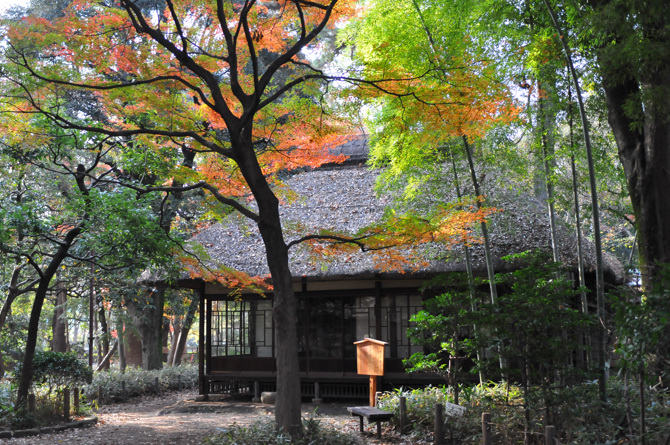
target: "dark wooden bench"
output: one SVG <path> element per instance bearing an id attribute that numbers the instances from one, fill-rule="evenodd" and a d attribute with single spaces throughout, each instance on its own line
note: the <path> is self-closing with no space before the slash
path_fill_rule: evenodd
<path id="1" fill-rule="evenodd" d="M 376 422 L 377 426 L 377 439 L 381 439 L 381 422 L 388 422 L 393 417 L 393 413 L 382 410 L 375 407 L 365 406 L 358 406 L 356 407 L 348 407 L 347 409 L 351 414 L 353 416 L 358 416 L 360 419 L 360 432 L 364 432 L 364 424 L 363 419 L 364 417 L 368 419 L 368 423 Z"/>

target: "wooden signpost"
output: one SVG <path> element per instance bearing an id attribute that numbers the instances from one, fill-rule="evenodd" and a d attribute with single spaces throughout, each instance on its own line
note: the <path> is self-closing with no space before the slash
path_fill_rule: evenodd
<path id="1" fill-rule="evenodd" d="M 377 389 L 377 376 L 382 376 L 384 373 L 384 348 L 388 343 L 375 339 L 368 338 L 353 343 L 357 346 L 357 360 L 358 374 L 364 375 L 368 375 L 370 379 L 370 406 L 375 406 L 375 396 Z"/>

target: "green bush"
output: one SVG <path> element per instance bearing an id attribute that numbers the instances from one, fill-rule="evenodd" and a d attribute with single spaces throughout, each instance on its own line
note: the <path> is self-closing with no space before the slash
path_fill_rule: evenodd
<path id="1" fill-rule="evenodd" d="M 268 419 L 255 422 L 248 426 L 234 424 L 221 433 L 206 439 L 204 443 L 210 445 L 255 445 L 259 444 L 270 445 L 309 445 L 313 444 L 326 445 L 359 445 L 363 443 L 357 435 L 341 432 L 333 428 L 323 426 L 318 420 L 312 418 L 303 420 L 303 436 L 298 439 L 293 439 L 288 435 L 276 430 L 274 422 Z"/>
<path id="2" fill-rule="evenodd" d="M 5 428 L 20 429 L 48 425 L 62 421 L 63 415 L 63 390 L 84 385 L 90 383 L 92 378 L 92 370 L 72 353 L 37 351 L 33 361 L 33 368 L 32 391 L 36 399 L 36 409 L 33 413 L 24 408 L 16 411 L 13 407 L 16 387 L 0 386 L 0 422 Z M 20 361 L 14 372 L 18 382 L 22 371 L 22 364 Z"/>
<path id="3" fill-rule="evenodd" d="M 34 386 L 39 386 L 46 387 L 49 392 L 55 390 L 59 391 L 67 387 L 72 387 L 86 384 L 91 382 L 92 378 L 92 370 L 72 353 L 68 353 L 44 351 L 36 351 L 33 363 L 33 378 L 32 382 Z M 22 371 L 22 362 L 16 366 L 15 374 L 19 379 Z"/>
<path id="4" fill-rule="evenodd" d="M 554 414 L 550 423 L 555 427 L 560 443 L 580 444 L 635 443 L 639 442 L 640 420 L 638 384 L 627 383 L 619 378 L 611 378 L 609 382 L 610 402 L 604 406 L 599 399 L 597 382 L 589 382 L 553 389 Z M 521 390 L 515 385 L 488 383 L 490 384 L 461 387 L 460 405 L 468 409 L 462 418 L 450 418 L 445 415 L 445 433 L 457 443 L 464 444 L 481 444 L 481 417 L 484 412 L 491 413 L 493 442 L 502 445 L 524 443 L 524 421 L 523 398 Z M 399 415 L 399 396 L 407 397 L 408 422 L 412 429 L 409 436 L 424 439 L 431 435 L 434 427 L 434 404 L 452 401 L 452 388 L 428 388 L 408 391 L 399 390 L 381 395 L 379 407 L 395 413 L 396 426 Z M 670 435 L 670 393 L 666 388 L 647 386 L 645 399 L 646 435 L 646 443 L 665 443 Z M 546 408 L 531 410 L 531 441 L 541 439 L 546 422 Z M 626 402 L 626 393 L 631 401 Z"/>
<path id="5" fill-rule="evenodd" d="M 102 400 L 98 400 L 99 404 L 121 401 L 125 398 L 129 398 L 155 394 L 155 378 L 158 377 L 161 392 L 172 390 L 191 388 L 197 387 L 198 377 L 198 367 L 190 365 L 182 365 L 174 367 L 165 367 L 160 370 L 147 371 L 130 367 L 123 373 L 117 370 L 99 372 L 94 375 L 91 384 L 85 387 L 84 391 L 89 399 L 97 396 L 98 388 L 102 388 Z M 122 382 L 125 382 L 125 395 L 122 389 Z"/>
<path id="6" fill-rule="evenodd" d="M 392 420 L 392 424 L 397 427 L 399 416 L 399 397 L 404 396 L 406 400 L 408 423 L 413 429 L 420 429 L 424 427 L 432 428 L 434 424 L 434 405 L 438 403 L 444 404 L 446 402 L 453 403 L 453 395 L 451 389 L 446 387 L 430 387 L 425 388 L 408 390 L 401 388 L 392 393 L 385 393 L 380 397 L 378 405 L 379 408 L 396 414 Z"/>

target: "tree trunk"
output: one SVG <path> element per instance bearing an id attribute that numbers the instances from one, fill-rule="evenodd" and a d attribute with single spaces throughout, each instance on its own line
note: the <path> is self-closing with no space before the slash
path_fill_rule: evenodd
<path id="1" fill-rule="evenodd" d="M 277 382 L 277 395 L 275 413 L 276 427 L 293 437 L 298 437 L 302 429 L 301 412 L 301 395 L 298 354 L 297 329 L 297 304 L 292 282 L 292 277 L 289 265 L 288 248 L 284 239 L 279 210 L 279 201 L 273 192 L 264 176 L 254 151 L 251 124 L 236 136 L 232 135 L 234 151 L 238 157 L 237 163 L 258 204 L 258 215 L 257 224 L 265 247 L 268 267 L 270 271 L 274 290 L 273 317 L 275 327 Z"/>
<path id="2" fill-rule="evenodd" d="M 610 6 L 611 0 L 591 0 L 590 3 L 599 14 L 608 14 L 603 19 L 606 45 L 596 48 L 599 68 L 608 110 L 608 120 L 617 144 L 619 157 L 624 169 L 629 193 L 635 217 L 642 283 L 645 289 L 650 290 L 658 278 L 661 265 L 670 263 L 670 226 L 667 222 L 670 217 L 670 175 L 670 126 L 667 119 L 670 114 L 670 102 L 666 99 L 670 88 L 670 57 L 666 50 L 660 51 L 658 47 L 667 48 L 667 28 L 670 21 L 667 12 L 667 1 L 661 0 L 628 3 L 622 13 L 628 14 L 625 21 L 611 16 L 610 11 L 605 12 L 599 11 Z"/>
<path id="3" fill-rule="evenodd" d="M 122 321 L 121 321 L 119 316 L 119 320 L 117 324 L 117 332 L 119 355 L 119 368 L 121 373 L 125 373 L 126 366 L 127 366 L 126 362 L 125 341 L 124 325 Z"/>
<path id="4" fill-rule="evenodd" d="M 596 184 L 596 175 L 591 146 L 589 125 L 582 97 L 578 76 L 573 63 L 570 49 L 567 42 L 567 37 L 563 34 L 556 15 L 548 0 L 543 0 L 550 16 L 565 54 L 567 64 L 572 77 L 578 102 L 589 171 L 589 178 L 593 225 L 593 232 L 595 248 L 597 313 L 600 326 L 600 341 L 598 347 L 598 366 L 600 373 L 600 377 L 598 381 L 601 401 L 607 402 L 607 383 L 609 376 L 609 362 L 607 358 L 608 335 L 607 320 L 605 309 L 604 280 L 602 246 L 600 227 L 599 207 Z"/>
<path id="5" fill-rule="evenodd" d="M 99 369 L 104 362 L 103 358 L 107 356 L 109 352 L 110 343 L 109 342 L 109 330 L 103 302 L 101 296 L 100 299 L 97 303 L 98 309 L 98 317 L 101 330 L 101 333 L 99 337 L 100 345 L 100 349 L 99 349 L 101 357 L 99 357 L 99 363 L 98 367 Z M 102 366 L 102 369 L 109 370 L 109 360 L 106 365 Z"/>
<path id="6" fill-rule="evenodd" d="M 476 289 L 472 264 L 471 253 L 469 247 L 466 242 L 464 245 L 464 254 L 468 286 L 471 302 L 471 309 L 474 313 L 477 309 Z M 458 176 L 458 172 L 453 151 L 451 151 L 450 154 L 451 161 L 454 178 L 454 183 L 459 203 L 462 201 L 462 195 L 460 187 L 460 181 Z M 480 382 L 483 385 L 486 381 L 483 369 L 483 367 L 479 366 L 478 374 Z M 477 361 L 479 365 L 484 355 L 484 350 L 477 350 Z M 472 327 L 473 332 L 476 336 L 477 326 L 473 324 Z"/>
<path id="7" fill-rule="evenodd" d="M 159 288 L 154 291 L 148 291 L 147 301 L 139 302 L 129 299 L 126 303 L 129 314 L 139 334 L 142 347 L 142 369 L 149 370 L 161 369 L 163 364 L 162 355 L 162 332 L 163 326 L 164 288 Z"/>
<path id="8" fill-rule="evenodd" d="M 64 313 L 64 306 L 67 300 L 66 294 L 65 283 L 62 281 L 58 281 L 57 285 L 56 306 L 54 310 L 52 351 L 57 352 L 67 352 L 66 320 L 62 317 Z"/>
<path id="9" fill-rule="evenodd" d="M 670 166 L 670 127 L 667 123 L 668 107 L 662 108 L 660 104 L 651 103 L 639 104 L 639 111 L 644 114 L 644 124 L 641 132 L 632 130 L 633 120 L 627 116 L 626 109 L 630 103 L 641 91 L 637 82 L 630 81 L 616 86 L 605 76 L 603 76 L 604 87 L 608 108 L 608 120 L 616 140 L 620 159 L 624 168 L 630 197 L 634 211 L 638 237 L 638 244 L 642 282 L 645 289 L 650 289 L 659 272 L 659 265 L 670 262 L 670 227 L 667 223 L 670 219 L 670 177 L 668 173 Z M 670 89 L 670 71 L 652 77 L 646 88 Z"/>
<path id="10" fill-rule="evenodd" d="M 292 282 L 288 261 L 288 251 L 283 239 L 282 229 L 277 214 L 276 224 L 271 225 L 264 222 L 259 225 L 266 247 L 269 268 L 272 272 L 274 291 L 273 316 L 275 327 L 277 379 L 277 396 L 275 414 L 277 426 L 295 437 L 301 429 L 301 393 L 299 371 L 297 332 L 297 304 Z"/>
<path id="11" fill-rule="evenodd" d="M 110 360 L 113 355 L 116 351 L 117 348 L 119 344 L 118 340 L 116 341 L 115 341 L 112 347 L 108 352 L 102 359 L 94 371 L 97 372 L 103 370 L 109 370 L 110 368 Z"/>
<path id="12" fill-rule="evenodd" d="M 173 366 L 179 335 L 181 331 L 181 316 L 175 316 L 171 324 L 171 329 L 172 333 L 170 337 L 170 346 L 167 361 L 167 366 Z"/>
<path id="13" fill-rule="evenodd" d="M 33 362 L 36 348 L 41 312 L 48 288 L 48 282 L 46 283 L 42 280 L 38 289 L 35 293 L 35 298 L 33 304 L 29 321 L 24 357 L 22 365 L 22 371 L 19 377 L 19 383 L 17 393 L 17 398 L 15 404 L 15 410 L 20 410 L 25 408 L 34 370 L 33 369 Z"/>
<path id="14" fill-rule="evenodd" d="M 540 138 L 544 175 L 544 180 L 546 192 L 546 200 L 552 247 L 552 254 L 554 262 L 560 262 L 558 250 L 556 223 L 554 200 L 554 189 L 553 178 L 555 167 L 555 161 L 552 160 L 554 153 L 554 137 L 549 133 L 553 133 L 556 122 L 551 119 L 547 110 L 548 106 L 546 98 L 540 97 L 538 101 L 540 126 L 541 133 Z M 542 90 L 543 83 L 538 82 L 538 87 Z"/>
<path id="15" fill-rule="evenodd" d="M 36 290 L 29 321 L 28 328 L 28 334 L 26 340 L 25 352 L 22 365 L 22 371 L 19 379 L 15 405 L 16 410 L 23 409 L 26 405 L 27 400 L 34 372 L 33 365 L 39 330 L 39 325 L 42 309 L 49 287 L 50 282 L 56 274 L 61 264 L 65 258 L 69 249 L 76 238 L 81 233 L 82 228 L 78 226 L 72 229 L 67 233 L 53 257 L 51 261 L 40 277 L 40 281 Z"/>
<path id="16" fill-rule="evenodd" d="M 187 343 L 188 334 L 195 320 L 195 315 L 197 312 L 200 300 L 198 294 L 194 293 L 181 326 L 178 338 L 176 351 L 175 352 L 173 362 L 173 366 L 177 366 L 180 365 Z"/>
<path id="17" fill-rule="evenodd" d="M 484 244 L 487 272 L 490 288 L 491 303 L 495 303 L 498 297 L 495 278 L 495 274 L 487 225 L 486 222 L 482 222 L 481 225 L 482 234 L 484 239 Z M 474 190 L 477 201 L 477 206 L 479 210 L 482 206 L 479 198 L 481 194 L 479 181 L 477 177 L 471 147 L 467 140 L 466 135 L 462 137 L 468 162 Z"/>
<path id="18" fill-rule="evenodd" d="M 0 330 L 3 327 L 10 312 L 11 306 L 13 302 L 18 295 L 18 280 L 20 276 L 20 273 L 23 267 L 23 264 L 17 264 L 12 272 L 10 283 L 6 298 L 0 310 Z"/>
<path id="19" fill-rule="evenodd" d="M 127 366 L 142 367 L 142 344 L 140 339 L 136 333 L 132 329 L 128 329 L 124 334 L 124 342 L 126 361 Z"/>
<path id="20" fill-rule="evenodd" d="M 481 221 L 481 228 L 483 237 L 488 279 L 489 283 L 491 304 L 495 304 L 498 299 L 497 286 L 495 278 L 495 273 L 491 250 L 491 246 L 486 221 Z M 474 159 L 471 148 L 466 136 L 462 137 L 464 145 L 477 202 L 478 210 L 483 206 L 479 199 L 481 195 L 479 181 L 478 181 L 474 164 Z M 501 355 L 499 350 L 499 366 L 503 373 L 507 365 L 505 358 Z"/>
<path id="21" fill-rule="evenodd" d="M 579 286 L 582 287 L 581 294 L 581 304 L 582 314 L 589 314 L 588 299 L 586 288 L 586 280 L 585 275 L 582 233 L 581 216 L 579 198 L 578 178 L 576 169 L 574 153 L 570 158 L 574 205 L 576 237 L 577 241 L 577 254 L 579 278 Z M 593 361 L 591 352 L 593 347 L 591 340 L 590 328 L 585 328 L 580 335 L 580 342 L 586 347 L 580 347 L 580 356 L 585 362 L 585 370 L 591 365 Z M 569 100 L 568 109 L 569 129 L 570 145 L 571 153 L 575 152 L 574 140 L 573 109 L 572 94 L 570 85 L 568 82 L 568 92 Z"/>
<path id="22" fill-rule="evenodd" d="M 168 344 L 169 346 L 170 332 L 171 325 L 170 320 L 163 316 L 162 322 L 161 345 L 161 359 L 162 363 L 168 363 L 170 350 Z"/>

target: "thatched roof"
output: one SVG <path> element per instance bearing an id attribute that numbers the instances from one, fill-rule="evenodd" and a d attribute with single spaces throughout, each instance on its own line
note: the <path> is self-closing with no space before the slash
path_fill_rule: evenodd
<path id="1" fill-rule="evenodd" d="M 353 233 L 379 219 L 391 199 L 387 196 L 377 196 L 373 190 L 379 172 L 360 165 L 360 167 L 321 169 L 298 173 L 286 180 L 287 186 L 295 192 L 295 197 L 280 207 L 287 242 L 323 228 Z M 538 201 L 528 197 L 507 192 L 495 197 L 496 206 L 504 210 L 491 217 L 489 226 L 496 271 L 507 271 L 513 266 L 503 262 L 500 257 L 533 249 L 551 251 L 550 232 L 545 209 Z M 255 276 L 268 275 L 263 242 L 253 222 L 234 216 L 227 221 L 214 225 L 194 237 L 192 241 L 205 247 L 213 261 Z M 383 273 L 375 267 L 374 253 L 366 252 L 343 255 L 334 260 L 314 261 L 304 247 L 294 246 L 290 253 L 291 270 L 294 277 L 306 277 L 312 280 L 327 280 L 397 275 L 402 272 Z M 448 251 L 438 246 L 422 246 L 422 253 L 429 262 L 428 266 L 415 270 L 407 269 L 405 276 L 410 274 L 421 278 L 444 272 L 465 270 L 462 247 Z M 565 227 L 559 227 L 559 248 L 561 261 L 576 270 L 577 258 L 576 235 Z M 621 281 L 623 272 L 620 264 L 612 256 L 606 256 L 606 275 L 608 281 Z M 483 245 L 474 245 L 472 249 L 474 270 L 480 274 L 486 274 Z M 585 247 L 587 273 L 595 270 L 594 245 L 587 243 Z"/>

